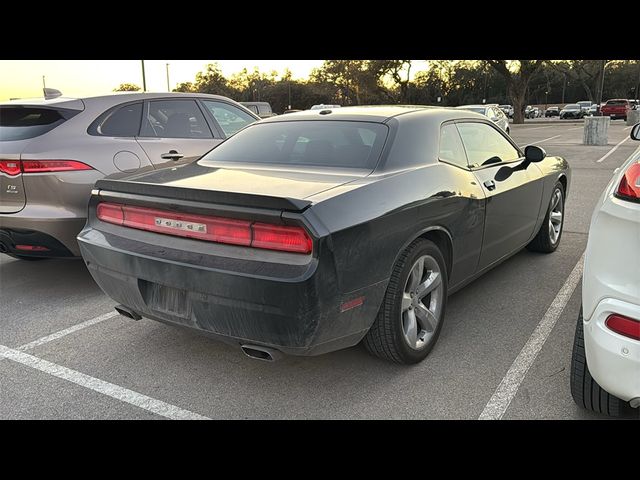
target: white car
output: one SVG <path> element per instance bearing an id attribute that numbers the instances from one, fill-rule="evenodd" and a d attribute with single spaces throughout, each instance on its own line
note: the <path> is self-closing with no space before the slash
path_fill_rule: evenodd
<path id="1" fill-rule="evenodd" d="M 327 109 L 341 108 L 341 106 L 336 104 L 316 104 L 311 107 L 310 110 L 314 110 Z"/>
<path id="2" fill-rule="evenodd" d="M 640 324 L 640 153 L 634 155 L 618 170 L 600 198 L 592 217 L 585 257 L 582 296 L 582 307 L 576 328 L 571 367 L 571 393 L 576 403 L 583 408 L 618 417 L 640 417 Z M 631 139 L 640 140 L 640 124 L 636 124 L 631 131 Z"/>

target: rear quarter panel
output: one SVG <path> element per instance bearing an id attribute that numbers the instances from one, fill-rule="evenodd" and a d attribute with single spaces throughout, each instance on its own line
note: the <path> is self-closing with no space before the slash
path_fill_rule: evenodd
<path id="1" fill-rule="evenodd" d="M 368 180 L 367 185 L 358 185 L 358 181 L 343 187 L 345 191 L 312 207 L 313 212 L 330 233 L 329 245 L 334 255 L 340 292 L 355 291 L 367 285 L 380 284 L 384 290 L 398 255 L 414 240 L 426 231 L 435 228 L 442 230 L 453 240 L 453 262 L 450 274 L 450 286 L 458 283 L 474 273 L 481 249 L 484 217 L 484 195 L 478 184 L 474 185 L 464 171 L 448 164 L 436 164 Z"/>

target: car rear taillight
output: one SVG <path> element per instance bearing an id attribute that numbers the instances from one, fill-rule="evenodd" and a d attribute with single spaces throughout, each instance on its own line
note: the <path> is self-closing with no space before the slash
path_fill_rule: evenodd
<path id="1" fill-rule="evenodd" d="M 124 221 L 124 213 L 121 205 L 105 203 L 100 203 L 97 207 L 97 217 L 101 220 L 106 222 L 115 224 L 122 225 Z"/>
<path id="2" fill-rule="evenodd" d="M 636 320 L 622 315 L 612 314 L 606 319 L 605 324 L 609 329 L 619 334 L 636 340 L 640 340 L 640 320 Z"/>
<path id="3" fill-rule="evenodd" d="M 640 202 L 640 163 L 633 163 L 626 171 L 622 177 L 614 195 L 621 199 L 637 202 Z"/>
<path id="4" fill-rule="evenodd" d="M 251 246 L 259 248 L 290 251 L 300 253 L 309 253 L 312 249 L 312 241 L 305 230 L 299 227 L 291 226 L 282 226 L 259 223 L 252 224 L 253 238 Z"/>
<path id="5" fill-rule="evenodd" d="M 0 160 L 0 172 L 10 176 L 15 176 L 21 173 L 21 168 L 19 160 Z"/>
<path id="6" fill-rule="evenodd" d="M 185 214 L 149 208 L 110 203 L 99 203 L 96 210 L 97 218 L 105 222 L 147 231 L 220 243 L 247 246 L 258 248 L 307 254 L 312 251 L 312 240 L 304 228 L 295 226 L 284 226 L 253 222 L 246 220 L 191 214 Z"/>
<path id="7" fill-rule="evenodd" d="M 72 160 L 22 160 L 22 169 L 23 173 L 37 173 L 56 172 L 71 171 L 92 170 L 92 167 L 81 162 Z"/>
<path id="8" fill-rule="evenodd" d="M 41 173 L 56 172 L 73 171 L 92 170 L 92 167 L 81 162 L 73 160 L 0 160 L 0 172 L 4 173 L 10 176 L 15 176 L 21 173 L 29 174 L 30 173 Z"/>

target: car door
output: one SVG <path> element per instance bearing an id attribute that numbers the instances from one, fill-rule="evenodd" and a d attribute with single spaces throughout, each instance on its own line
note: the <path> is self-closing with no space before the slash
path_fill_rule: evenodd
<path id="1" fill-rule="evenodd" d="M 137 140 L 155 167 L 160 168 L 178 164 L 188 163 L 199 158 L 223 140 L 222 134 L 215 131 L 215 135 L 195 99 L 160 98 L 162 99 L 145 100 L 141 131 Z"/>
<path id="2" fill-rule="evenodd" d="M 460 133 L 467 155 L 470 168 L 482 187 L 486 196 L 485 223 L 479 269 L 485 268 L 505 256 L 523 247 L 532 238 L 540 209 L 543 190 L 543 174 L 535 164 L 526 165 L 522 152 L 496 127 L 487 123 L 475 121 L 461 121 L 456 124 Z"/>

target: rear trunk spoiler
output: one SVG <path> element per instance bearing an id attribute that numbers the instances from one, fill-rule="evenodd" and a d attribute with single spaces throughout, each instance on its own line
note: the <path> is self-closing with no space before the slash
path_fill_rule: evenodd
<path id="1" fill-rule="evenodd" d="M 298 212 L 303 211 L 311 205 L 312 201 L 283 197 L 278 197 L 235 192 L 197 189 L 129 181 L 109 179 L 102 179 L 96 182 L 95 188 L 105 191 L 189 201 L 194 201 L 213 204 L 282 210 Z"/>

